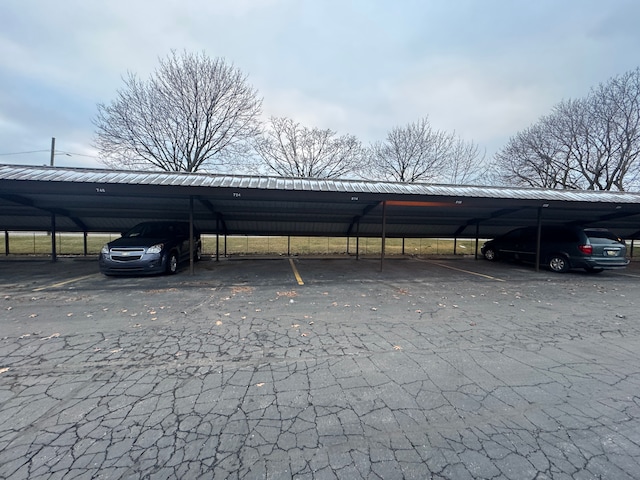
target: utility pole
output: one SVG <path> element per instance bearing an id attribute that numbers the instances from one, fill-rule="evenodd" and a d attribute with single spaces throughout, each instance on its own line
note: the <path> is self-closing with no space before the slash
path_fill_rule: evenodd
<path id="1" fill-rule="evenodd" d="M 55 137 L 52 137 L 51 144 L 51 151 L 50 162 L 50 166 L 54 166 L 55 147 Z"/>

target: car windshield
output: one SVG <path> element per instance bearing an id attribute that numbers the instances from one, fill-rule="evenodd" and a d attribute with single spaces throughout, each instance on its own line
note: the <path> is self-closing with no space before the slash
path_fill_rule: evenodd
<path id="1" fill-rule="evenodd" d="M 174 226 L 165 224 L 140 224 L 135 227 L 127 232 L 124 236 L 126 238 L 159 238 L 167 236 L 172 236 Z"/>

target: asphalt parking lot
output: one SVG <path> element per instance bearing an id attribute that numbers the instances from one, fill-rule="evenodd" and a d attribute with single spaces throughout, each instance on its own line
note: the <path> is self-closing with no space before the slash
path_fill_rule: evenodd
<path id="1" fill-rule="evenodd" d="M 99 274 L 96 259 L 60 258 L 56 264 L 40 259 L 0 258 L 0 479 L 83 478 L 401 479 L 627 479 L 640 478 L 640 264 L 632 263 L 627 269 L 596 274 L 535 272 L 531 267 L 461 258 L 386 258 L 382 273 L 377 259 L 285 258 L 202 261 L 191 276 L 185 268 L 175 277 L 105 277 Z"/>

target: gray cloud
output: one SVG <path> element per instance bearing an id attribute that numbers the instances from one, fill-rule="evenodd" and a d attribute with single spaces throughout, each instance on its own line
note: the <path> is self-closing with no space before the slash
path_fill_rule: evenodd
<path id="1" fill-rule="evenodd" d="M 201 51 L 230 60 L 247 74 L 264 99 L 265 115 L 287 116 L 310 125 L 355 134 L 366 142 L 382 139 L 390 128 L 428 115 L 435 128 L 454 130 L 463 138 L 475 141 L 492 153 L 512 135 L 532 123 L 563 98 L 584 96 L 592 86 L 638 66 L 635 49 L 640 39 L 634 22 L 640 9 L 632 0 L 582 0 L 523 2 L 506 0 L 439 2 L 404 0 L 397 2 L 372 2 L 367 0 L 304 2 L 293 0 L 227 0 L 191 2 L 167 0 L 155 2 L 60 0 L 4 0 L 0 5 L 0 153 L 46 149 L 53 135 L 61 149 L 90 155 L 96 103 L 109 101 L 122 85 L 121 77 L 129 70 L 145 78 L 171 49 Z M 0 162 L 42 163 L 40 158 L 0 156 Z M 73 161 L 94 165 L 95 159 L 80 156 Z"/>

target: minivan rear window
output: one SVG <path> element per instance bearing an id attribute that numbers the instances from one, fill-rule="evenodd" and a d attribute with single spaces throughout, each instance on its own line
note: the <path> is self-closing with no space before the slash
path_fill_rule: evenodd
<path id="1" fill-rule="evenodd" d="M 621 240 L 616 236 L 612 233 L 606 230 L 585 230 L 585 233 L 592 243 L 605 243 L 620 242 Z"/>

